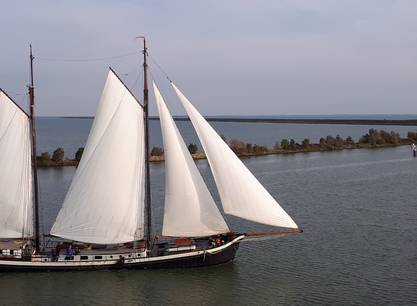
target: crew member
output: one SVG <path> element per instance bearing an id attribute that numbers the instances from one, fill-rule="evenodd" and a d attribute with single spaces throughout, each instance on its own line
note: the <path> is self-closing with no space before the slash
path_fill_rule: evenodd
<path id="1" fill-rule="evenodd" d="M 73 256 L 73 252 L 72 245 L 71 243 L 66 250 L 66 255 L 69 256 Z"/>

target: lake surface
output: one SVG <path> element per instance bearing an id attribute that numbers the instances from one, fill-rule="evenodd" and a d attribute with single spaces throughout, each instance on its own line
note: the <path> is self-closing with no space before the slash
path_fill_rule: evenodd
<path id="1" fill-rule="evenodd" d="M 239 305 L 411 305 L 417 302 L 417 159 L 412 159 L 410 147 L 403 146 L 396 148 L 268 156 L 247 158 L 243 161 L 299 225 L 305 233 L 271 240 L 241 243 L 235 262 L 215 267 L 177 270 L 113 271 L 55 273 L 0 273 L 0 305 Z M 75 171 L 73 167 L 40 169 L 42 227 L 47 232 L 60 208 Z M 151 163 L 153 211 L 155 231 L 159 233 L 163 211 L 164 183 L 164 163 Z M 60 142 L 71 148 L 77 148 L 79 139 L 85 139 L 89 123 L 83 119 L 64 134 L 65 128 L 53 126 L 49 138 L 53 147 Z M 366 131 L 367 127 L 353 127 L 334 126 L 329 130 L 322 126 L 308 125 L 308 129 L 300 126 L 300 137 L 313 137 L 340 129 L 341 133 L 353 134 L 355 128 Z M 226 216 L 227 223 L 235 230 L 266 230 L 266 227 Z M 219 198 L 206 161 L 201 159 L 197 164 L 218 204 Z M 256 127 L 252 134 L 252 125 L 241 124 L 239 139 L 254 137 L 267 127 Z M 274 130 L 265 132 L 265 139 L 281 133 L 276 126 L 266 125 Z M 218 123 L 225 133 L 232 125 Z M 39 129 L 39 139 L 48 139 Z M 288 129 L 295 133 L 296 125 L 289 125 Z M 58 139 L 51 137 L 58 131 Z M 74 135 L 78 129 L 81 135 Z"/>

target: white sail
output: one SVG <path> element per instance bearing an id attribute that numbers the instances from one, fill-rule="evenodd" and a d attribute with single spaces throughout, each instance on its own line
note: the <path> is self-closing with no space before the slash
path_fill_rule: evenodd
<path id="1" fill-rule="evenodd" d="M 102 244 L 114 244 L 132 241 L 143 237 L 144 209 L 144 119 L 143 109 L 115 74 L 111 70 L 108 75 L 93 125 L 81 160 L 61 210 L 51 231 L 52 235 L 83 242 Z"/>
<path id="2" fill-rule="evenodd" d="M 14 238 L 31 237 L 33 232 L 32 208 L 33 210 L 32 185 L 31 152 L 30 129 L 30 122 L 29 118 L 4 92 L 0 90 L 0 238 Z"/>
<path id="3" fill-rule="evenodd" d="M 165 204 L 162 235 L 166 236 L 185 237 L 200 237 L 229 232 L 229 229 L 215 203 L 189 152 L 173 119 L 155 83 L 153 83 L 154 92 L 159 113 L 164 145 L 165 167 Z"/>
<path id="4" fill-rule="evenodd" d="M 252 221 L 274 226 L 292 228 L 297 228 L 296 224 L 292 219 L 266 190 L 228 146 L 175 85 L 171 83 L 192 122 L 207 156 L 222 202 L 223 208 L 226 213 Z"/>

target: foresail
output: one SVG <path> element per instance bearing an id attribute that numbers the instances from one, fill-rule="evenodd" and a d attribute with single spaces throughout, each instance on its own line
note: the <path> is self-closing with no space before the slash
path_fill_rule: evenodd
<path id="1" fill-rule="evenodd" d="M 33 210 L 32 187 L 31 151 L 30 130 L 30 123 L 29 118 L 4 92 L 0 90 L 0 238 L 14 238 L 31 237 L 33 232 L 32 208 Z"/>
<path id="2" fill-rule="evenodd" d="M 165 204 L 162 235 L 166 236 L 183 237 L 200 237 L 229 232 L 229 229 L 215 203 L 189 152 L 173 119 L 155 83 L 153 83 L 154 92 L 159 113 L 164 145 L 165 167 Z"/>
<path id="3" fill-rule="evenodd" d="M 291 218 L 253 175 L 216 132 L 175 85 L 171 83 L 191 120 L 206 154 L 209 163 L 220 195 L 224 211 L 229 214 L 252 221 L 274 226 L 292 228 L 297 228 L 296 224 Z"/>
<path id="4" fill-rule="evenodd" d="M 144 117 L 143 109 L 112 70 L 108 75 L 95 118 L 83 155 L 61 209 L 51 231 L 52 235 L 72 240 L 90 243 L 105 244 L 123 243 L 143 238 L 144 207 Z"/>

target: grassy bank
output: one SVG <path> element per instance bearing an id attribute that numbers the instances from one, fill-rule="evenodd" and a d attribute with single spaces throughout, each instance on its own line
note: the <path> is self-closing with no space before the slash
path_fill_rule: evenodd
<path id="1" fill-rule="evenodd" d="M 406 138 L 401 138 L 399 134 L 392 131 L 388 132 L 382 130 L 370 129 L 368 133 L 364 135 L 356 142 L 351 137 L 343 138 L 338 135 L 334 136 L 321 137 L 319 143 L 311 143 L 308 138 L 304 139 L 300 144 L 293 139 L 283 139 L 279 142 L 277 142 L 271 147 L 247 143 L 237 140 L 233 140 L 228 141 L 224 138 L 224 140 L 235 153 L 238 157 L 247 157 L 280 154 L 289 154 L 333 151 L 357 149 L 375 149 L 393 147 L 404 145 L 409 145 L 412 143 L 417 143 L 417 132 L 409 132 Z M 75 155 L 74 159 L 64 158 L 64 152 L 62 148 L 59 148 L 53 152 L 52 156 L 46 151 L 36 158 L 39 167 L 50 167 L 77 166 L 81 158 L 83 152 L 83 148 L 79 148 Z M 150 161 L 153 162 L 160 162 L 164 161 L 164 153 L 162 148 L 156 147 L 152 147 Z M 204 153 L 197 152 L 198 148 L 196 144 L 190 144 L 188 148 L 193 159 L 205 159 L 206 157 Z"/>

